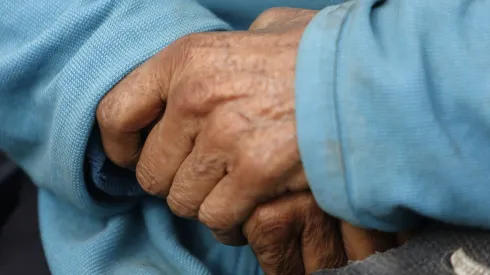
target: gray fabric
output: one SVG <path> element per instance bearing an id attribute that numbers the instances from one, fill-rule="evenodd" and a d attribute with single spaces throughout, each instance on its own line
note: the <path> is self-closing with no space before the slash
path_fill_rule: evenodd
<path id="1" fill-rule="evenodd" d="M 490 269 L 486 266 L 481 263 L 477 262 L 466 254 L 464 250 L 461 248 L 456 251 L 457 252 L 452 253 L 451 259 L 451 263 L 453 267 L 454 272 L 458 275 L 490 275 Z"/>
<path id="2" fill-rule="evenodd" d="M 418 237 L 408 242 L 402 247 L 385 252 L 376 254 L 363 261 L 353 262 L 344 268 L 333 270 L 326 270 L 315 273 L 315 275 L 437 275 L 485 275 L 490 274 L 490 269 L 486 268 L 490 265 L 490 232 L 473 229 L 459 228 L 437 224 L 433 224 Z"/>

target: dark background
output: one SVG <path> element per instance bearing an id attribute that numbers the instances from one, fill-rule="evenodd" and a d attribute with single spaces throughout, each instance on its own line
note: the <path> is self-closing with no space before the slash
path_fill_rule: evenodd
<path id="1" fill-rule="evenodd" d="M 22 171 L 8 161 L 4 155 L 0 151 L 0 275 L 50 275 L 43 252 L 39 234 L 37 214 L 37 192 L 36 188 Z"/>

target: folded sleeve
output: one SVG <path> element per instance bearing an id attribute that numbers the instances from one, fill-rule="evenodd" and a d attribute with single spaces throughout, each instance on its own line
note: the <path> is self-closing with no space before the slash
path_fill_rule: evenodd
<path id="1" fill-rule="evenodd" d="M 89 138 L 86 153 L 85 165 L 86 179 L 89 192 L 100 201 L 108 201 L 125 199 L 133 197 L 145 196 L 145 193 L 137 182 L 136 176 L 134 171 L 115 165 L 107 156 L 104 151 L 101 139 L 99 128 L 95 125 Z"/>
<path id="2" fill-rule="evenodd" d="M 427 1 L 365 0 L 348 2 L 322 10 L 307 27 L 301 41 L 297 61 L 296 88 L 297 129 L 301 156 L 311 188 L 321 207 L 331 214 L 364 227 L 393 231 L 413 227 L 423 216 L 451 223 L 490 228 L 490 168 L 490 77 L 490 0 L 469 0 L 453 1 L 439 0 Z"/>
<path id="3" fill-rule="evenodd" d="M 227 30 L 229 26 L 194 0 L 161 0 L 157 1 L 143 0 L 139 1 L 127 0 L 116 1 L 108 0 L 52 0 L 42 1 L 22 0 L 18 1 L 1 1 L 0 18 L 0 116 L 0 147 L 11 157 L 22 166 L 39 186 L 82 209 L 95 210 L 94 213 L 105 214 L 106 204 L 94 201 L 87 190 L 87 180 L 96 169 L 84 176 L 84 162 L 88 140 L 93 126 L 96 106 L 106 92 L 131 70 L 173 41 L 189 33 L 216 30 Z"/>

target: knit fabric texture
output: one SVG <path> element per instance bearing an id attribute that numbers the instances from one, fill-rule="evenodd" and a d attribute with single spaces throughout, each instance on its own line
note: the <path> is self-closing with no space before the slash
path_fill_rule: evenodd
<path id="1" fill-rule="evenodd" d="M 265 8 L 277 6 L 300 6 L 319 10 L 333 2 L 326 0 L 315 0 L 304 3 L 292 0 L 262 1 L 238 1 L 232 5 L 230 1 L 212 0 L 199 2 L 192 0 L 120 0 L 80 0 L 14 1 L 0 0 L 0 147 L 28 173 L 39 188 L 39 209 L 42 240 L 52 274 L 85 274 L 89 275 L 108 274 L 124 275 L 151 274 L 189 275 L 198 274 L 261 274 L 257 262 L 249 247 L 230 247 L 217 243 L 206 228 L 196 222 L 183 220 L 173 216 L 163 200 L 142 196 L 135 185 L 134 176 L 121 171 L 107 163 L 96 134 L 92 137 L 96 107 L 101 98 L 121 79 L 137 66 L 175 40 L 185 35 L 196 32 L 231 30 L 235 28 L 245 29 Z M 102 200 L 94 196 L 94 188 L 106 195 Z M 92 144 L 88 150 L 89 136 Z"/>
<path id="2" fill-rule="evenodd" d="M 476 229 L 466 228 L 437 224 L 430 227 L 421 233 L 421 235 L 409 241 L 400 248 L 390 250 L 384 253 L 376 254 L 363 261 L 350 263 L 347 267 L 335 270 L 328 270 L 315 273 L 315 275 L 432 275 L 486 275 L 490 274 L 490 232 Z"/>

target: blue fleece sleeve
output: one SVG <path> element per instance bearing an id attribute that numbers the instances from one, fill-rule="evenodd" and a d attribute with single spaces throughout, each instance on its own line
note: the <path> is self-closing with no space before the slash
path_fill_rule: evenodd
<path id="1" fill-rule="evenodd" d="M 193 0 L 177 0 L 143 1 L 123 0 L 119 1 L 103 0 L 53 0 L 41 1 L 23 0 L 19 1 L 0 1 L 0 98 L 0 147 L 24 168 L 39 186 L 47 189 L 80 208 L 97 208 L 97 203 L 93 201 L 86 189 L 84 178 L 84 160 L 87 143 L 94 119 L 96 106 L 105 93 L 132 69 L 173 41 L 192 32 L 229 29 L 227 24 Z"/>
<path id="2" fill-rule="evenodd" d="M 490 0 L 428 1 L 362 0 L 329 7 L 320 12 L 308 26 L 303 36 L 298 54 L 296 89 L 298 133 L 301 154 L 309 182 L 319 204 L 327 212 L 361 226 L 391 231 L 407 228 L 414 225 L 422 215 L 451 223 L 490 228 L 490 135 Z"/>
<path id="3" fill-rule="evenodd" d="M 149 197 L 111 202 L 96 200 L 91 190 L 90 178 L 94 179 L 99 175 L 95 165 L 84 169 L 87 164 L 103 163 L 104 155 L 97 155 L 97 133 L 90 135 L 98 102 L 111 87 L 132 69 L 174 40 L 191 32 L 228 29 L 228 25 L 193 0 L 20 0 L 16 1 L 0 0 L 0 147 L 25 169 L 39 187 L 39 221 L 44 250 L 52 274 L 131 275 L 188 274 L 192 275 L 259 274 L 257 261 L 249 247 L 229 247 L 217 243 L 205 227 L 197 223 L 177 220 L 161 200 Z M 86 151 L 89 135 L 94 141 L 90 151 Z M 112 186 L 106 184 L 101 188 L 111 194 Z M 108 181 L 115 186 L 118 182 L 117 177 Z M 123 178 L 124 174 L 113 173 Z"/>
<path id="4" fill-rule="evenodd" d="M 107 156 L 104 151 L 101 139 L 99 128 L 95 126 L 90 135 L 88 142 L 86 156 L 86 166 L 87 184 L 89 187 L 89 191 L 92 190 L 92 195 L 97 196 L 99 200 L 103 200 L 120 199 L 145 195 L 145 193 L 137 182 L 135 172 L 115 165 Z"/>

